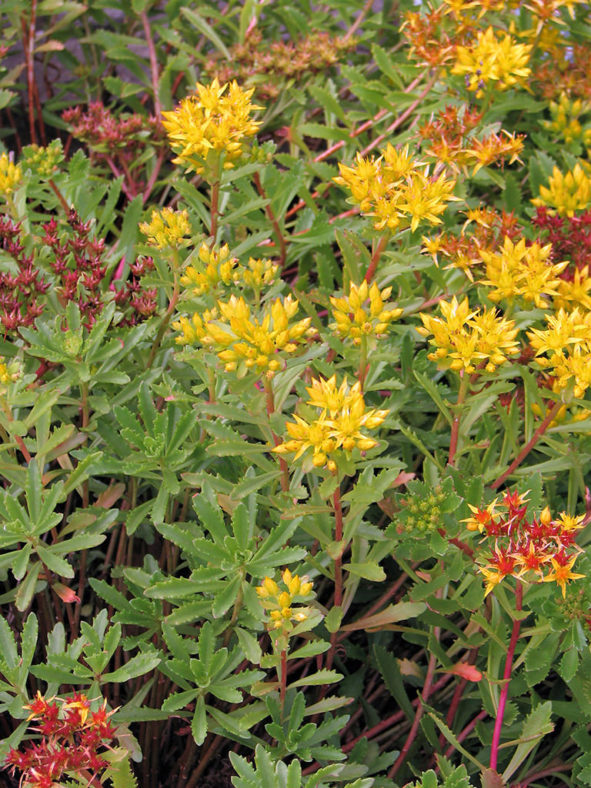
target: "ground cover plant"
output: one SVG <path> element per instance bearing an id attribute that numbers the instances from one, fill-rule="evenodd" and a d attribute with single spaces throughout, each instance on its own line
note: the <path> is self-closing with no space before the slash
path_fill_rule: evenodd
<path id="1" fill-rule="evenodd" d="M 589 6 L 577 0 L 398 2 L 199 2 L 5 0 L 1 5 L 0 76 L 0 477 L 0 689 L 2 786 L 351 788 L 591 786 L 591 562 L 589 558 L 591 427 L 591 115 Z"/>

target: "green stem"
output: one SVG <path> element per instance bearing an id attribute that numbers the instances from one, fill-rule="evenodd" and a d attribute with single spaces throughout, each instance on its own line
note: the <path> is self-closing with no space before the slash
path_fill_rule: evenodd
<path id="1" fill-rule="evenodd" d="M 366 377 L 368 369 L 367 358 L 367 337 L 362 335 L 361 339 L 360 352 L 360 356 L 358 372 L 358 379 L 360 383 L 363 392 Z"/>
<path id="2" fill-rule="evenodd" d="M 463 369 L 460 373 L 461 378 L 456 407 L 456 412 L 453 420 L 448 459 L 448 464 L 454 467 L 458 444 L 462 405 L 469 387 L 469 380 L 465 375 Z"/>
<path id="3" fill-rule="evenodd" d="M 266 406 L 267 414 L 270 418 L 275 411 L 274 402 L 274 398 L 271 379 L 264 376 L 264 388 L 266 396 Z M 281 457 L 279 459 L 279 463 L 281 471 L 281 487 L 284 492 L 288 492 L 290 485 L 290 481 L 288 465 L 285 459 Z M 279 438 L 271 428 L 271 433 L 274 445 L 278 446 L 281 442 Z"/>
<path id="4" fill-rule="evenodd" d="M 287 649 L 282 649 L 280 656 L 279 676 L 278 677 L 280 685 L 280 698 L 281 718 L 283 721 L 286 694 L 287 680 Z"/>
<path id="5" fill-rule="evenodd" d="M 166 331 L 177 304 L 179 298 L 180 292 L 179 263 L 178 250 L 174 249 L 172 265 L 174 281 L 173 282 L 173 289 L 169 305 L 160 325 L 156 338 L 152 347 L 146 368 L 147 371 L 151 368 L 161 344 Z"/>
<path id="6" fill-rule="evenodd" d="M 215 245 L 217 233 L 219 213 L 219 204 L 220 184 L 219 180 L 212 183 L 211 194 L 210 212 L 211 220 L 211 225 L 210 234 L 212 239 L 211 244 L 211 249 Z"/>

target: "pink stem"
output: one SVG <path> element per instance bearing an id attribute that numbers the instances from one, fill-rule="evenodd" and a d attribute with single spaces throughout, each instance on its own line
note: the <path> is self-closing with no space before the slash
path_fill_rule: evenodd
<path id="1" fill-rule="evenodd" d="M 513 659 L 518 638 L 520 632 L 521 620 L 517 618 L 513 621 L 511 637 L 506 659 L 503 677 L 504 683 L 501 691 L 494 728 L 491 748 L 490 765 L 491 770 L 496 771 L 498 756 L 498 752 L 502 728 L 504 713 L 508 696 L 509 685 L 511 676 Z M 522 611 L 522 597 L 523 593 L 521 581 L 517 580 L 515 589 L 516 611 Z"/>

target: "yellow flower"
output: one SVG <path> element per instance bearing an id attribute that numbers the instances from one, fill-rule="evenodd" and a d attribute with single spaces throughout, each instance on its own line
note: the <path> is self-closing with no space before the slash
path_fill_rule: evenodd
<path id="1" fill-rule="evenodd" d="M 561 512 L 557 519 L 557 521 L 562 531 L 569 531 L 578 530 L 583 527 L 585 515 L 574 516 L 570 515 L 565 512 Z"/>
<path id="2" fill-rule="evenodd" d="M 335 457 L 343 450 L 347 456 L 355 449 L 366 451 L 376 446 L 378 442 L 361 431 L 377 429 L 389 414 L 387 410 L 367 409 L 359 381 L 349 388 L 345 379 L 339 388 L 336 383 L 336 375 L 328 379 L 314 379 L 307 391 L 310 397 L 309 403 L 322 412 L 314 419 L 308 421 L 298 415 L 294 416 L 295 422 L 287 422 L 285 427 L 291 439 L 273 448 L 276 453 L 295 453 L 294 460 L 302 456 L 308 449 L 312 449 L 312 463 L 314 467 L 325 467 L 333 473 L 337 467 Z"/>
<path id="3" fill-rule="evenodd" d="M 187 210 L 177 211 L 165 207 L 159 211 L 153 209 L 150 222 L 141 223 L 138 228 L 147 238 L 149 244 L 159 249 L 170 248 L 179 248 L 187 243 L 186 235 L 190 235 L 190 227 Z"/>
<path id="4" fill-rule="evenodd" d="M 573 169 L 564 174 L 555 165 L 547 187 L 540 187 L 540 196 L 530 201 L 537 206 L 547 206 L 550 214 L 558 213 L 559 215 L 572 217 L 576 211 L 587 209 L 591 203 L 591 179 L 588 173 L 588 167 L 583 168 L 578 162 Z"/>
<path id="5" fill-rule="evenodd" d="M 535 242 L 527 246 L 524 238 L 515 244 L 507 235 L 500 251 L 488 251 L 483 249 L 480 254 L 482 259 L 486 264 L 486 278 L 483 283 L 493 288 L 487 295 L 492 301 L 509 300 L 520 296 L 526 301 L 534 302 L 537 307 L 545 309 L 548 305 L 546 297 L 558 295 L 561 280 L 560 275 L 568 265 L 568 261 L 552 264 L 551 259 L 551 243 L 543 246 Z"/>
<path id="6" fill-rule="evenodd" d="M 215 78 L 209 87 L 198 83 L 195 94 L 182 100 L 175 110 L 163 113 L 164 123 L 172 148 L 177 155 L 175 162 L 201 174 L 209 163 L 215 168 L 223 153 L 223 168 L 231 168 L 243 153 L 245 141 L 256 134 L 260 124 L 251 118 L 252 112 L 262 108 L 250 103 L 255 89 L 243 90 L 235 81 L 221 86 Z"/>
<path id="7" fill-rule="evenodd" d="M 182 332 L 182 336 L 176 337 L 176 343 L 181 345 L 190 344 L 206 344 L 207 325 L 217 318 L 217 310 L 206 310 L 201 316 L 196 313 L 190 318 L 182 316 L 178 321 L 173 323 L 172 326 L 175 330 Z"/>
<path id="8" fill-rule="evenodd" d="M 0 194 L 6 197 L 10 196 L 18 187 L 22 179 L 22 173 L 20 167 L 12 162 L 6 152 L 0 155 Z"/>
<path id="9" fill-rule="evenodd" d="M 313 585 L 307 578 L 292 574 L 289 570 L 285 569 L 282 575 L 283 590 L 272 578 L 266 577 L 256 590 L 260 602 L 268 613 L 270 619 L 268 623 L 269 628 L 274 630 L 282 629 L 286 635 L 293 627 L 293 622 L 297 623 L 306 620 L 309 614 L 309 608 L 303 607 L 293 607 L 294 602 L 311 598 L 313 594 Z"/>
<path id="10" fill-rule="evenodd" d="M 572 572 L 572 568 L 576 560 L 576 556 L 564 564 L 560 563 L 554 558 L 551 558 L 551 560 L 553 571 L 546 575 L 543 579 L 544 582 L 555 582 L 561 588 L 563 599 L 566 595 L 566 583 L 570 580 L 575 580 L 585 577 L 585 575 Z"/>
<path id="11" fill-rule="evenodd" d="M 477 41 L 468 46 L 456 46 L 456 61 L 451 70 L 452 74 L 465 75 L 466 86 L 468 90 L 475 91 L 477 99 L 483 96 L 485 87 L 492 83 L 495 90 L 505 90 L 513 85 L 521 83 L 529 77 L 531 72 L 528 63 L 532 45 L 516 43 L 509 34 L 504 34 L 503 38 L 497 38 L 492 27 L 488 27 L 486 31 L 477 33 Z"/>
<path id="12" fill-rule="evenodd" d="M 572 383 L 574 396 L 580 399 L 591 384 L 591 311 L 581 314 L 576 307 L 570 312 L 560 309 L 557 314 L 546 316 L 547 330 L 533 329 L 528 333 L 531 345 L 536 352 L 536 362 L 552 375 L 552 387 L 555 392 L 560 392 Z"/>
<path id="13" fill-rule="evenodd" d="M 519 160 L 519 155 L 523 149 L 523 140 L 526 135 L 520 135 L 510 134 L 503 129 L 500 134 L 493 133 L 481 140 L 475 139 L 470 140 L 471 147 L 466 151 L 467 157 L 476 159 L 477 163 L 472 173 L 475 174 L 483 167 L 499 161 L 504 162 L 505 158 L 509 158 L 509 165 Z"/>
<path id="14" fill-rule="evenodd" d="M 506 361 L 508 356 L 519 353 L 519 345 L 516 339 L 518 331 L 513 321 L 502 317 L 494 310 L 470 310 L 467 297 L 460 304 L 454 296 L 450 302 L 441 301 L 440 306 L 443 318 L 420 313 L 424 326 L 416 329 L 423 337 L 434 336 L 428 341 L 437 349 L 427 357 L 439 363 L 442 367 L 471 374 L 483 367 L 485 371 L 490 372 Z"/>
<path id="15" fill-rule="evenodd" d="M 471 531 L 476 531 L 483 532 L 485 526 L 489 524 L 497 513 L 496 507 L 497 503 L 497 498 L 484 509 L 468 504 L 473 516 L 460 521 L 466 523 L 466 528 Z"/>
<path id="16" fill-rule="evenodd" d="M 574 269 L 573 279 L 560 279 L 557 286 L 558 294 L 554 299 L 554 304 L 555 308 L 561 308 L 568 310 L 577 307 L 587 310 L 591 310 L 591 279 L 588 266 Z"/>
<path id="17" fill-rule="evenodd" d="M 261 374 L 265 372 L 269 378 L 282 366 L 282 356 L 294 353 L 305 340 L 312 319 L 306 318 L 294 323 L 289 323 L 298 311 L 298 302 L 289 296 L 283 300 L 277 299 L 263 310 L 261 320 L 252 314 L 250 307 L 242 297 L 231 296 L 228 302 L 218 301 L 219 318 L 209 316 L 205 322 L 196 314 L 191 320 L 182 319 L 174 326 L 183 330 L 183 337 L 176 340 L 181 344 L 195 343 L 214 350 L 228 372 L 237 371 L 240 376 L 251 370 Z"/>
<path id="18" fill-rule="evenodd" d="M 402 315 L 403 309 L 386 308 L 384 302 L 390 297 L 392 288 L 385 288 L 382 292 L 374 282 L 370 287 L 365 281 L 359 286 L 351 284 L 348 296 L 339 297 L 331 297 L 332 313 L 335 320 L 329 327 L 341 338 L 350 337 L 355 345 L 359 345 L 363 337 L 380 337 L 387 333 L 390 323 Z"/>
<path id="19" fill-rule="evenodd" d="M 232 283 L 234 268 L 237 262 L 237 258 L 231 257 L 228 245 L 224 245 L 218 250 L 212 249 L 206 244 L 202 244 L 198 253 L 198 257 L 205 270 L 200 270 L 192 265 L 187 267 L 181 279 L 181 283 L 192 288 L 194 294 L 198 296 L 211 291 L 220 282 L 227 286 Z"/>
<path id="20" fill-rule="evenodd" d="M 263 287 L 267 287 L 273 284 L 278 275 L 279 269 L 279 265 L 268 259 L 257 259 L 250 257 L 246 266 L 241 265 L 234 275 L 234 283 L 259 292 Z"/>
<path id="21" fill-rule="evenodd" d="M 440 216 L 445 210 L 449 201 L 456 199 L 452 194 L 456 181 L 446 179 L 444 173 L 437 176 L 429 174 L 429 169 L 410 155 L 407 148 L 399 151 L 389 145 L 378 159 L 365 159 L 358 154 L 355 165 L 351 168 L 339 163 L 340 174 L 334 181 L 351 191 L 351 201 L 359 205 L 361 212 L 374 218 L 374 227 L 379 230 L 387 229 L 394 231 L 408 227 L 414 232 L 422 221 L 432 224 L 441 224 Z"/>

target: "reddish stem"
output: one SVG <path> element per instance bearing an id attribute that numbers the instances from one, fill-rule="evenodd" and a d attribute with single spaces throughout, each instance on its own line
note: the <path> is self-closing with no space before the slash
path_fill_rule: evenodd
<path id="1" fill-rule="evenodd" d="M 273 228 L 279 249 L 279 257 L 278 261 L 280 268 L 283 268 L 286 260 L 287 250 L 287 246 L 285 238 L 282 233 L 279 223 L 269 202 L 265 207 L 265 212 Z M 253 178 L 257 191 L 261 198 L 268 201 L 268 197 L 262 184 L 259 173 L 255 171 Z"/>
<path id="2" fill-rule="evenodd" d="M 557 401 L 553 406 L 527 443 L 521 450 L 515 459 L 504 473 L 500 476 L 492 483 L 491 488 L 495 491 L 505 480 L 521 463 L 534 447 L 539 439 L 545 432 L 548 427 L 555 417 L 562 405 L 561 401 Z"/>
<path id="3" fill-rule="evenodd" d="M 48 183 L 50 187 L 56 196 L 60 204 L 64 210 L 67 214 L 70 212 L 70 208 L 67 203 L 61 192 L 53 180 L 49 178 Z"/>
<path id="4" fill-rule="evenodd" d="M 370 263 L 363 279 L 368 283 L 372 281 L 375 274 L 383 251 L 387 244 L 388 239 L 388 235 L 382 235 L 374 248 Z"/>
<path id="5" fill-rule="evenodd" d="M 37 4 L 37 0 L 31 0 L 31 14 L 28 23 L 24 16 L 20 19 L 23 32 L 23 42 L 26 66 L 27 78 L 29 130 L 32 144 L 37 144 L 37 136 L 35 126 L 35 90 L 34 67 L 34 47 Z"/>
<path id="6" fill-rule="evenodd" d="M 491 748 L 490 765 L 491 770 L 496 771 L 497 767 L 498 753 L 503 721 L 504 713 L 508 696 L 514 654 L 520 631 L 521 620 L 517 617 L 513 622 L 511 637 L 506 659 L 503 677 L 504 683 L 501 691 L 494 728 Z M 522 599 L 523 593 L 521 581 L 517 580 L 515 591 L 516 611 L 522 611 Z"/>
<path id="7" fill-rule="evenodd" d="M 150 64 L 151 79 L 154 96 L 154 111 L 158 124 L 161 120 L 161 108 L 159 96 L 159 84 L 158 61 L 156 51 L 148 17 L 144 9 L 140 14 L 148 49 Z"/>

